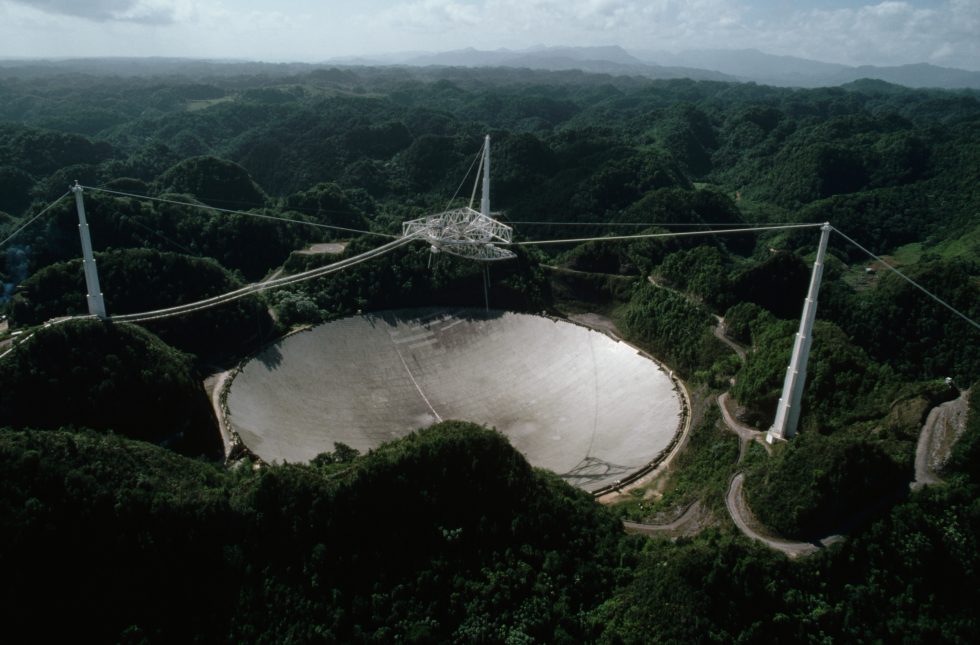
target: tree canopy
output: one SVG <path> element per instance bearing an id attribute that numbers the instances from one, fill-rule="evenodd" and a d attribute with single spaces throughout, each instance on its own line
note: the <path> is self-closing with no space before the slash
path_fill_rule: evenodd
<path id="1" fill-rule="evenodd" d="M 168 346 L 150 333 L 132 325 L 107 325 L 99 321 L 81 320 L 52 325 L 38 330 L 0 363 L 0 425 L 55 429 L 68 425 L 98 429 L 171 446 L 178 451 L 193 455 L 219 453 L 221 446 L 211 406 L 197 380 L 190 358 Z"/>
<path id="2" fill-rule="evenodd" d="M 975 92 L 911 90 L 873 81 L 809 90 L 730 83 L 507 69 L 349 67 L 144 61 L 146 75 L 118 74 L 119 61 L 88 62 L 0 67 L 0 232 L 26 227 L 0 253 L 1 303 L 11 328 L 1 332 L 0 408 L 0 555 L 10 632 L 61 641 L 83 632 L 100 641 L 547 642 L 970 641 L 977 631 L 979 401 L 974 384 L 967 424 L 937 485 L 908 493 L 916 440 L 928 410 L 980 379 L 980 337 L 972 325 L 884 267 L 886 261 L 973 321 L 980 319 L 980 192 L 980 96 Z M 673 541 L 625 536 L 616 515 L 547 473 L 536 472 L 493 430 L 450 421 L 360 456 L 342 444 L 307 465 L 240 463 L 234 468 L 174 454 L 217 456 L 221 440 L 197 370 L 218 360 L 230 366 L 274 332 L 367 310 L 424 305 L 483 306 L 485 292 L 492 307 L 605 314 L 632 341 L 689 381 L 696 421 L 665 487 L 628 501 L 631 509 L 698 503 L 709 527 Z M 519 242 L 599 237 L 542 247 L 515 245 L 516 261 L 491 265 L 486 292 L 482 267 L 413 244 L 347 270 L 183 318 L 137 326 L 83 320 L 45 325 L 53 317 L 85 311 L 77 219 L 69 199 L 34 219 L 75 180 L 81 181 L 106 298 L 111 314 L 170 306 L 348 258 L 400 233 L 402 222 L 470 202 L 478 152 L 487 133 L 492 137 L 492 204 Z M 828 253 L 798 438 L 768 455 L 721 429 L 712 400 L 729 389 L 742 420 L 764 428 L 772 419 L 813 262 L 816 227 L 722 235 L 723 228 L 828 222 L 882 258 L 875 259 L 834 233 Z M 797 563 L 747 541 L 720 515 L 721 493 L 736 468 L 743 469 L 750 506 L 771 529 L 807 540 L 848 524 L 848 540 Z M 717 337 L 723 332 L 743 346 L 744 360 Z M 299 250 L 327 241 L 337 253 Z"/>

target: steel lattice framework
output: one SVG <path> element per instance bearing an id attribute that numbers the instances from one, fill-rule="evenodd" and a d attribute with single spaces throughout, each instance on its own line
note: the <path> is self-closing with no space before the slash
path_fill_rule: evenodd
<path id="1" fill-rule="evenodd" d="M 482 195 L 480 211 L 473 210 L 472 205 L 476 190 L 475 184 L 470 206 L 448 210 L 403 223 L 403 238 L 424 239 L 430 243 L 433 252 L 443 251 L 463 258 L 487 262 L 511 259 L 517 257 L 515 253 L 498 245 L 512 243 L 512 228 L 492 218 L 489 207 L 490 163 L 490 136 L 486 135 L 480 165 L 482 169 Z M 480 172 L 478 168 L 476 182 L 480 182 Z"/>
<path id="2" fill-rule="evenodd" d="M 427 240 L 434 252 L 442 251 L 465 258 L 482 261 L 493 261 L 510 259 L 516 257 L 515 253 L 505 248 L 501 248 L 497 243 L 510 243 L 512 238 L 512 229 L 489 216 L 467 207 L 446 211 L 403 223 L 403 237 Z"/>

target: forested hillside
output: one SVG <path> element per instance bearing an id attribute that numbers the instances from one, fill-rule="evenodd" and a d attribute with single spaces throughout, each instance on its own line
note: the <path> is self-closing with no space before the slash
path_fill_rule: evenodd
<path id="1" fill-rule="evenodd" d="M 346 68 L 188 64 L 181 75 L 161 75 L 149 61 L 142 76 L 27 66 L 0 68 L 0 297 L 7 320 L 0 337 L 0 377 L 1 533 L 5 604 L 30 639 L 62 638 L 80 625 L 98 641 L 552 642 L 965 641 L 975 633 L 980 415 L 974 386 L 969 421 L 943 472 L 944 483 L 910 494 L 916 443 L 928 410 L 980 381 L 980 267 L 980 94 L 911 90 L 874 80 L 814 90 L 512 69 Z M 518 258 L 490 266 L 490 306 L 535 312 L 604 314 L 629 340 L 659 357 L 695 391 L 698 427 L 665 485 L 608 511 L 548 474 L 533 472 L 499 434 L 466 425 L 444 424 L 355 459 L 343 445 L 309 466 L 219 466 L 220 434 L 200 382 L 220 364 L 226 368 L 291 328 L 369 310 L 426 305 L 484 305 L 482 266 L 413 244 L 352 268 L 186 316 L 133 325 L 56 319 L 87 312 L 73 199 L 42 209 L 81 182 L 108 311 L 120 314 L 179 305 L 355 256 L 401 233 L 402 221 L 469 202 L 474 158 L 488 132 L 492 140 L 492 204 L 520 242 L 595 237 L 585 242 L 513 247 Z M 740 421 L 764 430 L 772 422 L 820 233 L 815 227 L 723 234 L 721 228 L 826 222 L 881 258 L 875 259 L 837 232 L 831 236 L 798 439 L 765 453 L 758 445 L 739 456 L 712 405 L 727 390 Z M 742 538 L 725 514 L 721 490 L 743 456 L 747 498 L 761 521 L 784 536 L 811 540 L 848 525 L 848 540 L 796 563 Z M 623 536 L 617 517 L 661 518 L 696 504 L 708 511 L 702 530 L 674 541 Z M 604 236 L 669 233 L 698 235 L 607 240 Z M 44 621 L 53 607 L 68 619 Z"/>
<path id="2" fill-rule="evenodd" d="M 501 435 L 472 425 L 447 423 L 421 432 L 348 465 L 229 470 L 180 458 L 148 445 L 88 433 L 8 431 L 0 434 L 0 456 L 6 476 L 2 485 L 4 600 L 14 621 L 7 629 L 47 640 L 83 633 L 96 640 L 309 642 L 496 641 L 580 642 L 594 635 L 585 615 L 627 575 L 638 545 L 622 538 L 616 518 L 594 507 L 588 495 L 564 485 L 552 475 L 534 472 Z M 61 610 L 62 620 L 43 620 L 53 606 Z"/>

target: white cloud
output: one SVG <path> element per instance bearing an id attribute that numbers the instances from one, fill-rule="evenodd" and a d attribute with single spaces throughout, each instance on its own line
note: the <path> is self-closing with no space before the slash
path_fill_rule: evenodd
<path id="1" fill-rule="evenodd" d="M 628 46 L 646 46 L 651 39 L 679 41 L 681 34 L 701 37 L 706 44 L 719 34 L 737 28 L 742 13 L 736 0 L 651 0 L 644 2 L 636 0 L 486 0 L 482 2 L 465 2 L 461 0 L 414 0 L 410 2 L 399 2 L 369 18 L 382 28 L 395 32 L 402 28 L 424 33 L 434 38 L 430 49 L 445 49 L 437 44 L 451 39 L 457 47 L 464 40 L 477 46 L 492 48 L 502 44 L 527 45 L 535 43 L 556 44 L 622 44 Z"/>
<path id="2" fill-rule="evenodd" d="M 417 0 L 412 2 L 398 4 L 384 13 L 383 20 L 396 29 L 405 29 L 424 32 L 439 33 L 448 30 L 471 28 L 477 24 L 479 17 L 479 10 L 471 4 L 449 0 Z"/>
<path id="3" fill-rule="evenodd" d="M 815 59 L 848 64 L 894 65 L 931 60 L 938 63 L 975 69 L 980 68 L 980 34 L 975 30 L 980 18 L 980 5 L 974 1 L 955 0 L 929 8 L 918 8 L 910 2 L 888 0 L 858 7 L 828 10 L 814 9 L 796 12 L 788 21 L 762 25 L 757 36 L 771 49 Z"/>
<path id="4" fill-rule="evenodd" d="M 469 45 L 480 48 L 521 47 L 533 44 L 560 45 L 579 44 L 586 45 L 615 44 L 641 49 L 749 48 L 848 64 L 898 64 L 928 60 L 980 70 L 980 0 L 949 0 L 924 7 L 914 1 L 886 0 L 848 7 L 825 9 L 816 2 L 784 4 L 781 11 L 752 11 L 754 3 L 746 0 L 411 0 L 397 3 L 361 19 L 387 34 L 390 51 L 411 38 L 404 48 L 442 50 Z"/>
<path id="5" fill-rule="evenodd" d="M 12 2 L 36 9 L 45 13 L 83 18 L 96 21 L 115 21 L 151 24 L 169 24 L 185 17 L 190 4 L 188 0 L 9 0 Z"/>
<path id="6" fill-rule="evenodd" d="M 46 3 L 0 0 L 0 56 L 35 57 L 154 56 L 263 59 L 271 61 L 309 59 L 310 43 L 320 44 L 323 38 L 309 14 L 288 15 L 282 12 L 230 8 L 218 0 L 110 0 L 92 3 L 84 16 L 77 11 L 53 11 L 55 3 Z"/>
<path id="7" fill-rule="evenodd" d="M 334 55 L 378 53 L 411 50 L 441 51 L 469 46 L 485 49 L 539 45 L 620 45 L 631 49 L 658 50 L 749 48 L 840 63 L 889 65 L 923 61 L 980 70 L 980 0 L 867 0 L 848 6 L 816 0 L 332 0 L 328 3 L 315 0 L 113 0 L 0 0 L 0 56 L 176 55 L 284 60 L 320 60 Z"/>

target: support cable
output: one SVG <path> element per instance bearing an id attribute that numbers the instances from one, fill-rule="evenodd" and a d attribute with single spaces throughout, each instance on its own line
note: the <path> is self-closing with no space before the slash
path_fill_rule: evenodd
<path id="1" fill-rule="evenodd" d="M 102 188 L 83 186 L 84 189 L 112 194 L 131 198 L 201 209 L 230 214 L 235 214 L 262 219 L 271 220 L 353 233 L 396 239 L 395 235 L 362 230 L 351 228 L 306 221 L 259 213 L 223 208 L 197 203 L 186 202 L 145 195 L 141 195 Z"/>
<path id="2" fill-rule="evenodd" d="M 69 195 L 71 191 L 68 191 L 52 202 L 27 222 L 19 227 L 12 233 L 10 235 L 0 242 L 0 246 L 2 246 L 35 221 L 51 209 Z"/>
<path id="3" fill-rule="evenodd" d="M 924 293 L 932 299 L 980 331 L 980 323 L 975 321 L 915 281 L 857 242 L 835 227 L 832 227 L 834 232 L 838 233 L 839 235 L 872 258 Z"/>
<path id="4" fill-rule="evenodd" d="M 718 229 L 694 231 L 656 233 L 628 235 L 542 240 L 532 240 L 510 243 L 514 245 L 527 246 L 556 244 L 579 243 L 593 241 L 613 241 L 650 238 L 704 236 L 728 233 L 741 233 L 768 230 L 779 230 L 809 228 L 818 228 L 824 224 L 817 223 L 803 224 L 760 226 L 746 228 Z"/>
<path id="5" fill-rule="evenodd" d="M 190 255 L 196 255 L 194 251 L 180 244 L 157 231 L 133 219 L 129 219 L 128 222 L 137 226 L 158 237 L 168 243 L 181 250 L 181 252 Z"/>
<path id="6" fill-rule="evenodd" d="M 649 228 L 655 227 L 682 226 L 702 227 L 721 226 L 744 226 L 753 228 L 786 225 L 786 222 L 706 222 L 653 222 L 643 223 L 621 222 L 582 222 L 560 221 L 556 222 L 542 221 L 507 221 L 512 225 L 563 226 L 610 226 Z M 823 223 L 803 223 L 807 225 L 820 226 Z"/>
<path id="7" fill-rule="evenodd" d="M 248 285 L 239 289 L 206 299 L 163 309 L 137 313 L 112 316 L 108 320 L 119 322 L 142 322 L 175 316 L 217 306 L 255 293 L 307 280 L 341 270 L 384 254 L 416 239 L 414 236 L 403 237 L 361 254 L 326 266 L 272 280 Z M 639 237 L 652 237 L 702 235 L 730 232 L 742 232 L 748 230 L 760 230 L 756 229 L 732 229 L 720 231 L 702 231 L 654 234 L 599 238 L 594 239 L 633 239 Z M 539 241 L 538 243 L 560 243 L 568 240 Z M 792 225 L 775 228 L 799 228 L 807 225 Z"/>
<path id="8" fill-rule="evenodd" d="M 486 143 L 481 149 L 479 155 L 479 164 L 476 171 L 476 176 L 471 194 L 471 198 L 469 204 L 469 208 L 472 209 L 475 201 L 475 196 L 479 183 L 479 179 L 482 171 L 485 158 L 484 151 L 485 151 Z M 469 175 L 469 169 L 466 174 Z M 470 168 L 472 170 L 472 163 Z M 465 182 L 466 177 L 464 177 Z M 462 186 L 462 182 L 460 186 Z"/>
<path id="9" fill-rule="evenodd" d="M 481 165 L 482 163 L 483 146 L 482 146 L 474 158 L 459 185 L 453 195 L 449 200 L 444 210 L 450 210 L 452 203 L 458 195 L 460 191 L 465 183 L 477 160 L 481 160 Z M 475 187 L 474 192 L 475 194 Z"/>
<path id="10" fill-rule="evenodd" d="M 205 299 L 168 308 L 135 313 L 110 316 L 107 320 L 118 322 L 143 322 L 176 316 L 218 306 L 260 292 L 296 283 L 345 269 L 387 253 L 414 240 L 414 237 L 403 237 L 358 255 L 321 267 L 271 280 L 250 284 L 236 290 Z M 89 316 L 81 316 L 78 318 L 86 318 Z"/>

